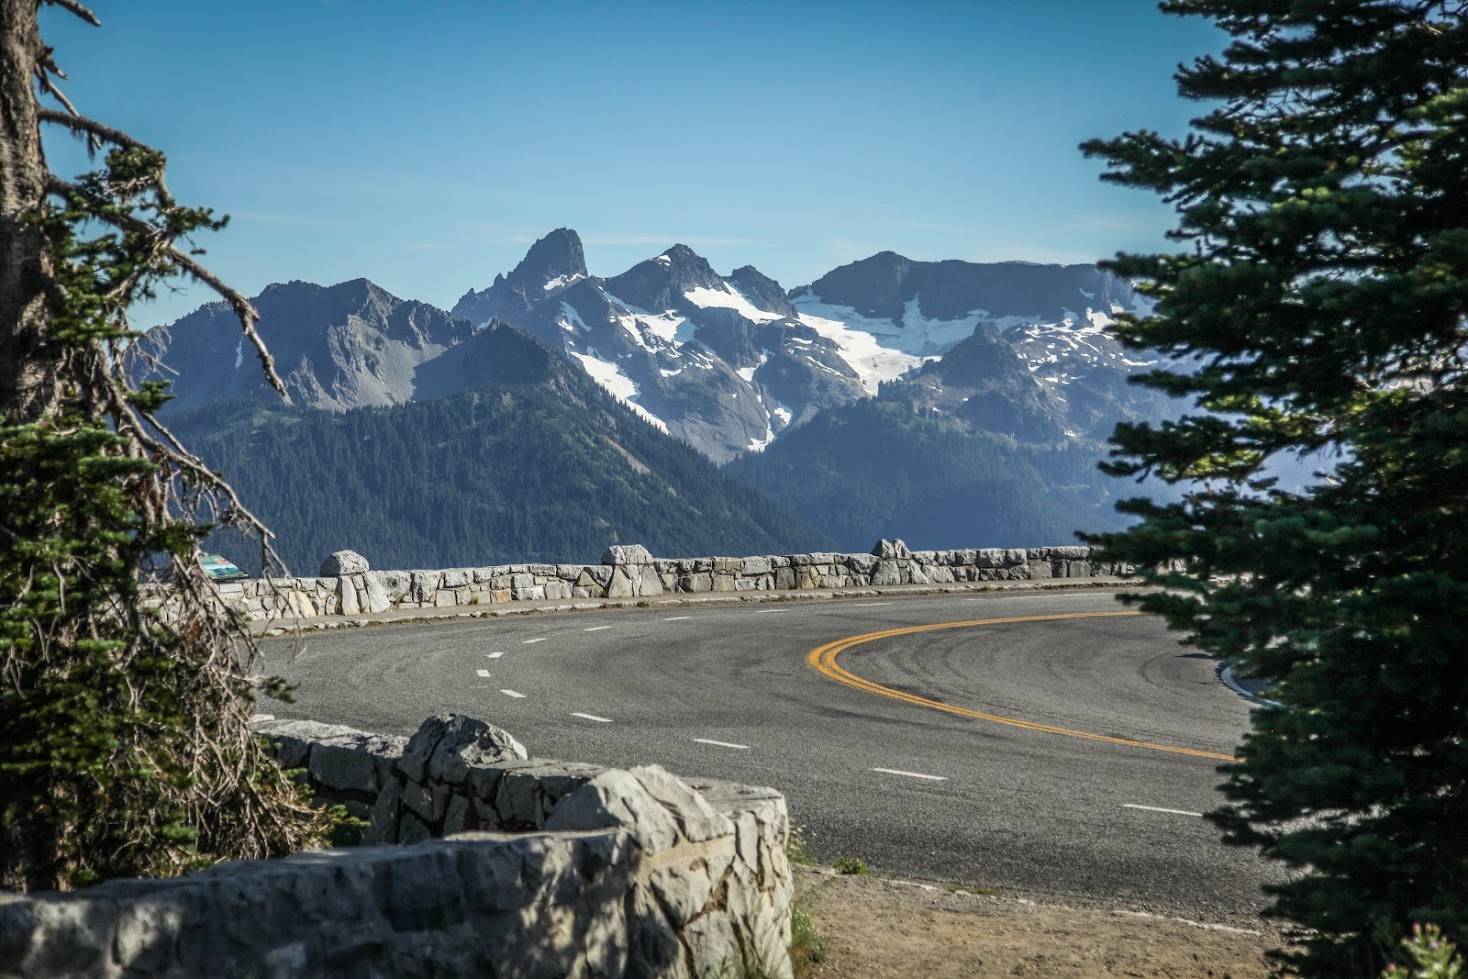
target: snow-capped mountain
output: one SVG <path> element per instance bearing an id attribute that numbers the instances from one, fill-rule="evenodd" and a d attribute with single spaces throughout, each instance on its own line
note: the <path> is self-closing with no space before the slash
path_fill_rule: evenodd
<path id="1" fill-rule="evenodd" d="M 1170 410 L 1165 397 L 1127 385 L 1126 377 L 1156 365 L 1156 360 L 1125 351 L 1109 329 L 1120 312 L 1146 312 L 1149 303 L 1126 282 L 1094 265 L 1061 266 L 1026 263 L 915 262 L 890 251 L 841 267 L 790 294 L 801 320 L 831 338 L 860 372 L 868 389 L 918 370 L 924 362 L 947 354 L 981 329 L 998 333 L 1055 402 L 1067 435 L 1106 438 L 1117 419 L 1164 416 Z"/>
<path id="2" fill-rule="evenodd" d="M 1158 393 L 1127 385 L 1127 376 L 1151 366 L 1151 360 L 1123 349 L 1108 330 L 1113 318 L 1143 302 L 1127 283 L 1094 266 L 914 261 L 888 251 L 831 271 L 809 285 L 789 291 L 750 265 L 721 276 L 694 250 L 677 244 L 610 279 L 589 275 L 582 242 L 574 231 L 559 228 L 533 244 L 520 264 L 482 290 L 469 290 L 449 312 L 398 298 L 363 279 L 328 287 L 298 282 L 270 286 L 257 298 L 263 334 L 297 405 L 337 411 L 445 396 L 476 384 L 476 373 L 460 345 L 495 321 L 524 330 L 578 367 L 649 422 L 720 462 L 762 450 L 812 417 L 882 393 L 917 410 L 962 418 L 985 430 L 1033 441 L 1104 438 L 1119 418 L 1161 418 L 1172 409 Z M 162 356 L 177 371 L 175 410 L 224 397 L 269 396 L 226 308 L 214 303 L 143 339 L 139 349 Z"/>
<path id="3" fill-rule="evenodd" d="M 788 425 L 801 423 L 821 409 L 853 401 L 865 393 L 861 379 L 833 342 L 799 320 L 780 285 L 749 265 L 724 278 L 690 248 L 678 244 L 613 278 L 587 276 L 578 237 L 562 228 L 537 242 L 516 269 L 481 292 L 468 292 L 452 311 L 482 326 L 495 317 L 530 332 L 577 363 L 601 385 L 655 425 L 721 462 L 768 446 Z"/>
<path id="4" fill-rule="evenodd" d="M 787 294 L 777 282 L 748 265 L 723 277 L 690 248 L 678 244 L 611 279 L 588 275 L 580 239 L 570 229 L 558 229 L 535 243 L 519 266 L 482 291 L 469 291 L 452 311 L 480 326 L 496 318 L 528 330 L 570 358 L 649 421 L 721 462 L 764 447 L 818 413 L 878 393 L 879 386 L 916 371 L 980 333 L 1002 336 L 1001 346 L 1026 366 L 1050 404 L 1042 414 L 1058 422 L 1021 426 L 1034 435 L 1103 437 L 1118 418 L 1159 415 L 1167 407 L 1156 395 L 1127 388 L 1125 377 L 1151 363 L 1128 356 L 1106 330 L 1116 314 L 1137 309 L 1139 300 L 1130 285 L 1093 265 L 1059 266 L 1022 263 L 917 262 L 888 251 L 840 268 Z M 994 403 L 993 391 L 980 402 Z"/>

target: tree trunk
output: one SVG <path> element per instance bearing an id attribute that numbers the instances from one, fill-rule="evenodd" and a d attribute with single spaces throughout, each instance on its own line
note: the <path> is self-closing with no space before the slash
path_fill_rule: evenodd
<path id="1" fill-rule="evenodd" d="M 0 422 L 15 423 L 34 420 L 55 404 L 57 377 L 55 358 L 45 355 L 50 317 L 47 300 L 50 271 L 41 229 L 36 222 L 46 206 L 46 169 L 38 125 L 35 69 L 44 52 L 37 24 L 37 0 L 0 0 Z"/>

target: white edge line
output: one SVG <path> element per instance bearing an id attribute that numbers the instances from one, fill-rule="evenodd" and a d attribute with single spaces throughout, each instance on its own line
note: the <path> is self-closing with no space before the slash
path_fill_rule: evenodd
<path id="1" fill-rule="evenodd" d="M 590 632 L 607 630 L 613 627 L 609 625 L 601 625 L 603 626 L 598 626 L 586 628 L 582 631 L 586 632 Z"/>
<path id="2" fill-rule="evenodd" d="M 576 717 L 600 723 L 612 723 L 612 719 L 581 712 L 571 712 L 570 716 Z"/>
<path id="3" fill-rule="evenodd" d="M 667 617 L 661 620 L 666 622 L 671 621 L 678 621 L 687 620 L 693 618 L 690 616 L 675 616 L 673 617 Z"/>
<path id="4" fill-rule="evenodd" d="M 1186 816 L 1202 818 L 1203 813 L 1137 804 L 1120 804 L 1125 808 Z"/>
<path id="5" fill-rule="evenodd" d="M 889 602 L 881 602 L 877 603 L 854 603 L 846 607 L 860 608 L 888 606 L 895 603 Z"/>
<path id="6" fill-rule="evenodd" d="M 489 670 L 480 668 L 476 670 L 477 675 L 482 678 L 488 678 L 492 675 Z"/>
<path id="7" fill-rule="evenodd" d="M 693 742 L 739 750 L 749 750 L 750 746 L 710 739 L 700 738 L 693 738 Z"/>
<path id="8" fill-rule="evenodd" d="M 527 695 L 508 689 L 500 689 L 500 692 L 505 695 L 513 698 L 524 699 Z"/>
<path id="9" fill-rule="evenodd" d="M 537 638 L 528 639 L 523 641 L 523 644 L 531 644 L 546 641 L 546 637 L 539 637 Z"/>
<path id="10" fill-rule="evenodd" d="M 752 614 L 776 614 L 788 612 L 788 609 L 768 609 L 764 610 L 757 610 Z"/>
<path id="11" fill-rule="evenodd" d="M 252 715 L 250 719 L 251 723 L 257 723 L 275 720 L 275 715 L 266 713 L 258 713 Z"/>
<path id="12" fill-rule="evenodd" d="M 935 781 L 939 781 L 948 780 L 947 777 L 885 768 L 872 768 L 871 771 L 902 776 Z"/>

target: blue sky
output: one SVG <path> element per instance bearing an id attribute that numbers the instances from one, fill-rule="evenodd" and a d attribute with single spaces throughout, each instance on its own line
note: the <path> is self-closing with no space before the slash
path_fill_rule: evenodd
<path id="1" fill-rule="evenodd" d="M 1220 34 L 1203 22 L 1162 16 L 1151 0 L 982 0 L 661 2 L 381 0 L 95 0 L 103 28 L 90 28 L 52 8 L 41 19 L 79 109 L 167 152 L 176 197 L 232 215 L 230 228 L 200 240 L 215 271 L 248 294 L 289 278 L 331 283 L 365 275 L 397 295 L 446 306 L 514 265 L 535 238 L 560 225 L 580 231 L 592 273 L 611 276 L 681 240 L 723 272 L 751 263 L 789 288 L 885 248 L 919 259 L 1093 261 L 1118 251 L 1161 247 L 1171 212 L 1151 195 L 1100 183 L 1101 162 L 1082 158 L 1078 142 L 1142 127 L 1178 134 L 1201 107 L 1178 100 L 1171 77 L 1176 65 L 1218 46 Z M 213 296 L 195 286 L 141 311 L 138 325 L 171 320 Z M 86 163 L 73 141 L 59 134 L 47 141 L 53 167 L 75 173 Z"/>

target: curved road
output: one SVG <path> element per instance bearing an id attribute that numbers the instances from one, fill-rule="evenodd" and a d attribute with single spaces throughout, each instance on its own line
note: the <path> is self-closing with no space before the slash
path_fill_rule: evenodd
<path id="1" fill-rule="evenodd" d="M 1216 756 L 1227 757 L 1247 725 L 1249 704 L 1217 681 L 1212 662 L 1179 646 L 1156 619 L 1140 616 L 1067 617 L 907 632 L 850 645 L 824 673 L 807 662 L 814 649 L 847 637 L 933 624 L 1119 611 L 1111 592 L 1086 591 L 728 605 L 673 605 L 465 620 L 308 634 L 303 648 L 286 638 L 264 642 L 267 669 L 299 684 L 294 704 L 263 703 L 262 710 L 396 734 L 410 734 L 427 715 L 448 710 L 474 715 L 509 729 L 536 755 L 619 766 L 656 762 L 676 772 L 776 786 L 787 794 L 793 819 L 822 858 L 853 854 L 886 873 L 1226 922 L 1247 922 L 1261 903 L 1259 885 L 1275 875 L 1247 853 L 1220 845 L 1217 830 L 1197 815 L 1219 804 Z M 825 674 L 843 671 L 882 690 L 861 689 Z M 910 702 L 904 695 L 940 701 L 961 714 Z M 1036 724 L 1102 737 L 1106 740 L 1034 729 Z"/>

